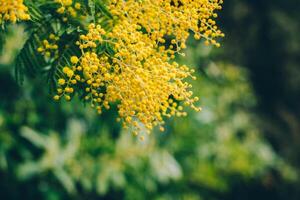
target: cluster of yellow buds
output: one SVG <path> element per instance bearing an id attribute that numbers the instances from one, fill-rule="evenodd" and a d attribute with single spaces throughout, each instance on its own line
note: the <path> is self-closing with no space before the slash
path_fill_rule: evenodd
<path id="1" fill-rule="evenodd" d="M 78 11 L 80 11 L 82 7 L 80 3 L 73 0 L 55 0 L 53 1 L 61 5 L 60 6 L 56 11 L 58 13 L 64 16 L 63 19 L 63 21 L 67 21 L 68 19 L 68 15 L 74 18 L 78 16 Z"/>
<path id="2" fill-rule="evenodd" d="M 216 26 L 214 19 L 218 15 L 214 12 L 221 8 L 222 0 L 131 0 L 111 0 L 108 9 L 114 17 L 115 24 L 106 32 L 100 25 L 90 24 L 86 35 L 81 35 L 76 43 L 82 51 L 81 57 L 73 56 L 71 60 L 72 66 L 64 67 L 58 80 L 59 87 L 54 99 L 58 100 L 63 97 L 67 100 L 70 100 L 75 89 L 82 89 L 86 99 L 100 114 L 103 108 L 109 109 L 112 103 L 117 104 L 119 117 L 117 121 L 122 121 L 124 127 L 131 127 L 135 135 L 140 134 L 143 128 L 149 132 L 156 126 L 163 132 L 164 118 L 174 116 L 187 116 L 183 106 L 188 106 L 197 111 L 202 110 L 194 104 L 200 99 L 193 96 L 192 85 L 186 80 L 195 78 L 191 69 L 184 65 L 180 65 L 174 61 L 176 54 L 183 54 L 182 49 L 186 48 L 186 41 L 192 31 L 196 39 L 204 38 L 206 44 L 212 44 L 218 47 L 221 45 L 214 38 L 225 36 Z M 109 45 L 113 50 L 114 54 L 102 53 L 97 54 L 97 47 Z"/>
<path id="3" fill-rule="evenodd" d="M 4 21 L 9 21 L 13 23 L 15 23 L 19 20 L 28 20 L 30 19 L 30 15 L 28 13 L 28 8 L 23 4 L 23 0 L 0 0 L 0 24 Z"/>
<path id="4" fill-rule="evenodd" d="M 63 68 L 62 72 L 61 77 L 58 81 L 59 88 L 57 90 L 58 94 L 54 96 L 54 100 L 59 100 L 63 95 L 67 101 L 71 99 L 70 95 L 74 92 L 74 86 L 81 83 L 85 83 L 85 91 L 87 94 L 85 97 L 86 100 L 91 100 L 93 108 L 96 102 L 99 103 L 102 101 L 103 94 L 96 91 L 97 90 L 99 91 L 101 86 L 102 87 L 106 85 L 102 82 L 109 75 L 104 73 L 109 71 L 110 65 L 108 62 L 108 57 L 105 56 L 99 57 L 96 53 L 88 51 L 91 49 L 95 49 L 100 42 L 102 42 L 102 36 L 106 32 L 99 26 L 101 25 L 96 26 L 92 23 L 89 27 L 89 34 L 80 36 L 80 41 L 77 41 L 76 43 L 82 51 L 83 53 L 80 59 L 76 56 L 73 56 L 69 59 L 73 66 L 67 66 Z M 97 106 L 99 114 L 102 108 Z M 105 103 L 107 109 L 108 103 Z M 90 49 L 86 51 L 86 49 Z"/>
<path id="5" fill-rule="evenodd" d="M 131 29 L 124 30 L 120 27 L 112 32 L 107 33 L 98 25 L 90 24 L 87 35 L 81 35 L 77 44 L 84 54 L 79 58 L 75 56 L 71 57 L 72 66 L 65 66 L 58 82 L 59 87 L 53 99 L 58 100 L 63 96 L 67 100 L 71 100 L 71 95 L 74 91 L 75 86 L 79 84 L 84 87 L 85 96 L 85 100 L 90 102 L 92 107 L 95 107 L 99 114 L 102 112 L 102 108 L 109 109 L 111 103 L 118 103 L 119 121 L 123 120 L 123 126 L 132 125 L 134 134 L 138 134 L 140 129 L 144 127 L 149 131 L 155 126 L 160 126 L 160 130 L 163 131 L 163 117 L 180 116 L 187 116 L 177 101 L 185 101 L 184 105 L 188 105 L 197 110 L 201 110 L 193 105 L 199 99 L 196 97 L 192 97 L 192 92 L 188 90 L 192 86 L 182 80 L 188 77 L 192 77 L 193 70 L 189 70 L 188 66 L 181 66 L 175 62 L 169 63 L 168 53 L 162 47 L 158 52 L 155 47 L 155 42 L 142 33 Z M 96 55 L 96 47 L 105 43 L 111 43 L 117 53 L 112 57 L 105 55 Z M 132 44 L 134 39 L 137 44 Z M 121 35 L 112 36 L 117 33 Z M 128 41 L 128 44 L 122 40 Z"/>
<path id="6" fill-rule="evenodd" d="M 125 1 L 121 0 L 111 0 L 110 11 L 114 16 L 118 16 L 121 21 L 128 21 L 130 24 L 142 26 L 146 31 L 150 38 L 161 43 L 165 43 L 165 36 L 173 36 L 176 44 L 177 50 L 186 47 L 185 43 L 190 34 L 190 31 L 194 32 L 194 38 L 197 39 L 203 38 L 206 40 L 205 44 L 212 44 L 218 47 L 221 45 L 214 39 L 220 37 L 224 37 L 224 34 L 217 28 L 215 18 L 219 15 L 214 11 L 222 9 L 223 0 L 163 0 L 165 1 L 157 0 L 129 0 Z"/>
<path id="7" fill-rule="evenodd" d="M 48 39 L 44 39 L 41 43 L 41 45 L 37 50 L 40 54 L 44 55 L 46 59 L 53 57 L 56 58 L 58 55 L 58 47 L 57 42 L 59 39 L 59 37 L 53 34 L 50 34 Z"/>

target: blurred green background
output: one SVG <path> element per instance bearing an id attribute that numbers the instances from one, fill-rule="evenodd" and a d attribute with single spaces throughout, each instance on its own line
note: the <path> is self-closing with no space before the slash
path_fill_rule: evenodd
<path id="1" fill-rule="evenodd" d="M 23 85 L 18 85 L 14 78 L 14 57 L 22 45 L 24 34 L 22 26 L 10 26 L 8 38 L 0 34 L 1 51 L 0 60 L 0 199 L 44 199 L 48 200 L 69 199 L 115 199 L 138 200 L 142 199 L 159 200 L 245 200 L 261 199 L 280 200 L 286 199 L 295 200 L 300 199 L 299 173 L 300 169 L 300 59 L 300 39 L 299 34 L 300 4 L 298 0 L 226 0 L 219 17 L 219 26 L 227 34 L 220 49 L 211 48 L 193 40 L 189 40 L 189 47 L 186 51 L 186 57 L 179 57 L 178 61 L 193 67 L 197 70 L 198 80 L 193 82 L 195 93 L 201 97 L 202 112 L 196 113 L 190 110 L 188 117 L 168 120 L 165 133 L 156 131 L 142 142 L 123 130 L 115 120 L 115 112 L 111 110 L 100 116 L 87 106 L 75 99 L 70 103 L 63 102 L 57 103 L 52 100 L 49 88 L 43 77 L 27 78 Z"/>

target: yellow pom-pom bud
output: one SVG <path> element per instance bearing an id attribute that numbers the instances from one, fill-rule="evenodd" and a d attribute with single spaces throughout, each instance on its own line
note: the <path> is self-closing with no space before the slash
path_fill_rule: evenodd
<path id="1" fill-rule="evenodd" d="M 58 88 L 57 91 L 58 94 L 60 94 L 64 91 L 60 88 Z"/>
<path id="2" fill-rule="evenodd" d="M 72 99 L 71 98 L 69 95 L 65 95 L 65 99 L 68 101 Z"/>
<path id="3" fill-rule="evenodd" d="M 70 70 L 67 72 L 67 76 L 71 78 L 74 74 L 75 73 L 71 70 Z"/>
<path id="4" fill-rule="evenodd" d="M 58 95 L 56 95 L 52 98 L 55 100 L 59 100 L 60 98 L 60 96 Z"/>
<path id="5" fill-rule="evenodd" d="M 60 85 L 64 85 L 65 84 L 65 80 L 61 78 L 59 79 L 58 80 L 58 84 Z"/>
<path id="6" fill-rule="evenodd" d="M 60 14 L 63 14 L 65 11 L 65 7 L 61 7 L 57 9 L 56 12 Z"/>
<path id="7" fill-rule="evenodd" d="M 79 10 L 81 8 L 81 4 L 79 3 L 75 3 L 75 7 L 74 5 L 75 9 Z"/>
<path id="8" fill-rule="evenodd" d="M 68 67 L 64 67 L 63 69 L 63 73 L 67 74 L 70 70 L 70 68 Z"/>
<path id="9" fill-rule="evenodd" d="M 72 56 L 70 60 L 71 62 L 71 63 L 75 64 L 78 63 L 79 60 L 77 56 Z"/>

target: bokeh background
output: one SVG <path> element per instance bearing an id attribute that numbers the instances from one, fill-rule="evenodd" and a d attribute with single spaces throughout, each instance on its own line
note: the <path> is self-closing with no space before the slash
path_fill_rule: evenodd
<path id="1" fill-rule="evenodd" d="M 23 42 L 24 30 L 23 26 L 11 26 L 7 37 L 0 35 L 0 199 L 44 199 L 49 200 L 68 199 L 165 200 L 285 200 L 300 200 L 300 184 L 299 180 L 300 164 L 300 48 L 300 5 L 299 0 L 225 0 L 223 9 L 219 14 L 219 25 L 226 35 L 219 49 L 208 47 L 191 39 L 185 57 L 177 57 L 178 61 L 196 68 L 198 80 L 193 82 L 195 93 L 201 97 L 202 112 L 196 113 L 190 110 L 188 117 L 168 120 L 165 133 L 156 131 L 142 142 L 123 130 L 115 120 L 115 112 L 111 110 L 99 116 L 91 109 L 75 99 L 70 103 L 63 102 L 57 103 L 52 100 L 49 88 L 43 77 L 28 77 L 22 85 L 17 84 L 14 77 L 14 59 Z"/>

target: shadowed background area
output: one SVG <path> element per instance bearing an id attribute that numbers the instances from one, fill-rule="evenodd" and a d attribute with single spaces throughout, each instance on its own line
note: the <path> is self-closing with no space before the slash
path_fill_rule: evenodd
<path id="1" fill-rule="evenodd" d="M 207 47 L 202 42 L 189 40 L 186 56 L 177 58 L 179 62 L 195 68 L 198 80 L 192 82 L 195 94 L 201 97 L 202 112 L 189 111 L 188 117 L 168 119 L 164 134 L 156 130 L 142 142 L 120 127 L 116 120 L 115 109 L 108 111 L 99 116 L 92 109 L 75 99 L 70 103 L 53 101 L 48 86 L 43 77 L 31 77 L 26 79 L 22 85 L 17 84 L 14 75 L 14 57 L 23 45 L 24 31 L 22 26 L 10 26 L 7 36 L 0 34 L 0 193 L 0 199 L 118 199 L 138 200 L 142 199 L 169 200 L 173 199 L 196 200 L 229 200 L 266 199 L 279 200 L 288 199 L 295 200 L 300 199 L 299 179 L 300 163 L 299 155 L 300 151 L 300 40 L 299 33 L 300 5 L 298 0 L 225 0 L 223 10 L 219 13 L 218 24 L 226 35 L 222 42 L 221 48 Z"/>

